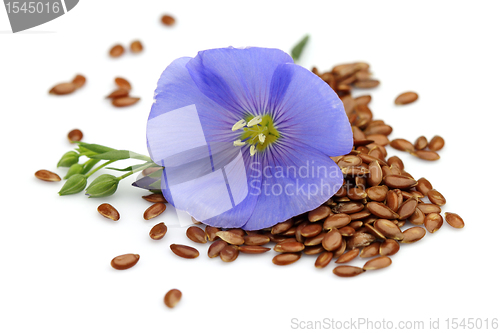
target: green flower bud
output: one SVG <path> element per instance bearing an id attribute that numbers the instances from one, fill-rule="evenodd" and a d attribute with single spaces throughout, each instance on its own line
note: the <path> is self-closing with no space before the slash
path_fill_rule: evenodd
<path id="1" fill-rule="evenodd" d="M 67 173 L 64 178 L 64 179 L 68 179 L 69 178 L 73 175 L 78 174 L 83 174 L 84 166 L 85 165 L 79 164 L 74 164 L 72 165 L 71 165 Z"/>
<path id="2" fill-rule="evenodd" d="M 66 153 L 65 153 L 59 161 L 57 165 L 57 167 L 69 167 L 76 163 L 78 163 L 79 157 L 78 153 L 74 151 L 70 151 Z"/>
<path id="3" fill-rule="evenodd" d="M 59 195 L 64 196 L 62 195 L 67 195 L 79 193 L 85 189 L 87 183 L 87 179 L 84 175 L 80 174 L 74 174 L 68 179 L 59 192 Z"/>
<path id="4" fill-rule="evenodd" d="M 95 160 L 91 159 L 89 160 L 82 165 L 84 166 L 83 169 L 82 174 L 87 174 L 96 164 L 100 162 L 100 160 Z"/>
<path id="5" fill-rule="evenodd" d="M 116 176 L 105 174 L 98 177 L 90 184 L 86 190 L 86 195 L 92 198 L 104 197 L 114 194 L 117 189 L 119 180 Z"/>

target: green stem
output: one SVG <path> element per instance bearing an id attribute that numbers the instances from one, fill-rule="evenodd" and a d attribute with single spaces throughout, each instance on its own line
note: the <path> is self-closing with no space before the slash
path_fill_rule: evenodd
<path id="1" fill-rule="evenodd" d="M 84 176 L 87 178 L 89 177 L 97 171 L 112 163 L 116 161 L 117 160 L 111 160 L 103 164 L 92 170 L 86 175 Z"/>
<path id="2" fill-rule="evenodd" d="M 136 169 L 126 173 L 119 177 L 116 178 L 119 180 L 121 180 L 135 173 L 143 170 L 149 167 L 156 165 L 155 163 L 146 163 Z"/>

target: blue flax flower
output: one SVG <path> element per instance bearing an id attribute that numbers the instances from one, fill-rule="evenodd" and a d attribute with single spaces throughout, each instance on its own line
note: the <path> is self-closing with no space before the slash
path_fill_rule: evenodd
<path id="1" fill-rule="evenodd" d="M 319 77 L 302 67 L 295 64 L 290 56 L 281 50 L 254 47 L 242 49 L 232 47 L 202 51 L 194 58 L 184 57 L 176 60 L 166 68 L 159 80 L 147 127 L 148 150 L 153 161 L 164 167 L 161 181 L 163 195 L 174 206 L 208 225 L 226 228 L 240 227 L 247 230 L 266 228 L 318 207 L 338 191 L 343 181 L 342 173 L 331 157 L 345 154 L 351 151 L 353 143 L 352 132 L 341 101 L 333 90 Z"/>

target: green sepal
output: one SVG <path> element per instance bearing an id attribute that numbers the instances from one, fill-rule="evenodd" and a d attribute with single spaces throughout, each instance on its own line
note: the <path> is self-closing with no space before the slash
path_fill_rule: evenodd
<path id="1" fill-rule="evenodd" d="M 57 167 L 69 167 L 76 163 L 78 163 L 79 158 L 79 154 L 77 152 L 73 151 L 69 151 L 62 156 L 57 165 Z"/>
<path id="2" fill-rule="evenodd" d="M 308 41 L 309 37 L 309 35 L 306 35 L 299 43 L 294 46 L 291 52 L 291 55 L 294 61 L 296 62 L 300 57 L 304 49 L 304 48 Z"/>
<path id="3" fill-rule="evenodd" d="M 160 170 L 155 171 L 152 173 L 148 175 L 148 177 L 153 178 L 161 178 L 163 173 L 163 169 L 158 169 Z"/>
<path id="4" fill-rule="evenodd" d="M 87 182 L 87 178 L 84 175 L 80 174 L 74 174 L 67 180 L 59 192 L 59 195 L 63 196 L 64 195 L 69 195 L 78 193 L 84 190 L 86 186 Z"/>
<path id="5" fill-rule="evenodd" d="M 118 187 L 119 179 L 112 175 L 107 174 L 103 174 L 98 177 L 88 186 L 86 190 L 86 194 L 91 198 L 97 198 L 102 197 L 109 196 L 115 193 Z"/>
<path id="6" fill-rule="evenodd" d="M 130 166 L 122 169 L 110 167 L 106 167 L 106 169 L 108 169 L 123 172 L 133 171 L 139 168 L 140 167 L 144 166 L 144 164 L 138 164 L 136 165 Z"/>
<path id="7" fill-rule="evenodd" d="M 149 157 L 135 153 L 131 151 L 125 150 L 113 150 L 115 151 L 111 151 L 91 156 L 92 159 L 107 160 L 120 160 L 132 158 L 142 160 L 149 161 L 147 162 L 151 161 Z"/>
<path id="8" fill-rule="evenodd" d="M 84 165 L 82 164 L 73 164 L 69 169 L 68 171 L 64 177 L 64 179 L 68 179 L 69 178 L 73 175 L 78 174 L 83 174 Z"/>
<path id="9" fill-rule="evenodd" d="M 82 142 L 77 142 L 78 144 L 78 148 L 76 148 L 77 151 L 83 155 L 90 157 L 94 155 L 95 155 L 112 151 L 116 150 L 115 149 L 108 147 L 96 144 L 90 144 Z"/>
<path id="10" fill-rule="evenodd" d="M 149 186 L 153 188 L 155 188 L 160 191 L 161 194 L 161 179 L 155 182 L 150 185 Z"/>

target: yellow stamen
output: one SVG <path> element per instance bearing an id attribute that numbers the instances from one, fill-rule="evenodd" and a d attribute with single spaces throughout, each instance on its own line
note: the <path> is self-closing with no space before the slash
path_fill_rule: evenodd
<path id="1" fill-rule="evenodd" d="M 258 115 L 260 116 L 257 116 L 252 119 L 248 122 L 247 127 L 251 127 L 258 124 L 262 122 L 262 116 Z"/>
<path id="2" fill-rule="evenodd" d="M 232 131 L 235 131 L 244 127 L 245 127 L 246 123 L 244 119 L 239 120 L 236 124 L 235 122 L 234 126 L 233 124 Z"/>

